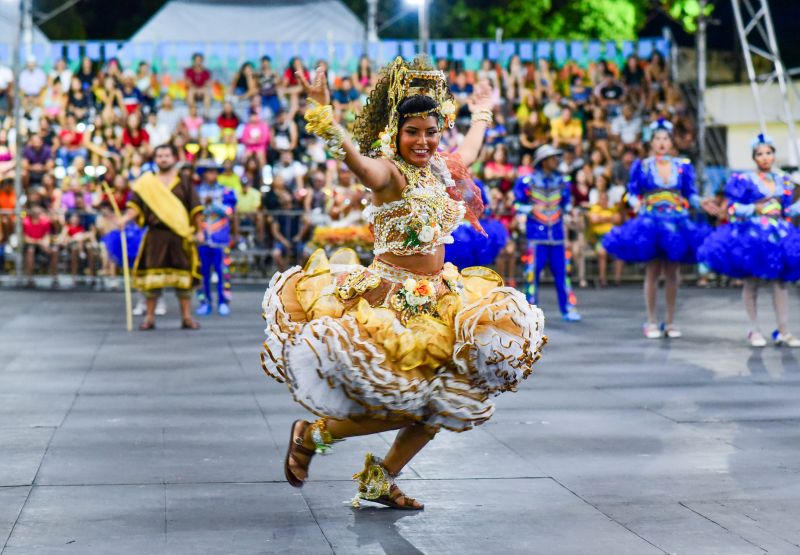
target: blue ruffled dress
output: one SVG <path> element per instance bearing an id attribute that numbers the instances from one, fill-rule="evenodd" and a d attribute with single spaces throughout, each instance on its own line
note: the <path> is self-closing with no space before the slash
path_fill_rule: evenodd
<path id="1" fill-rule="evenodd" d="M 639 204 L 638 215 L 624 224 L 613 229 L 603 238 L 603 246 L 612 256 L 631 263 L 647 262 L 657 259 L 689 264 L 697 262 L 697 250 L 711 231 L 711 227 L 705 222 L 693 221 L 688 208 L 699 206 L 699 197 L 696 192 L 694 169 L 687 158 L 663 157 L 671 166 L 671 175 L 668 181 L 664 182 L 657 170 L 655 157 L 635 161 L 632 167 L 628 187 L 629 202 Z"/>
<path id="2" fill-rule="evenodd" d="M 490 216 L 488 208 L 480 222 L 487 235 L 483 236 L 467 221 L 462 222 L 452 233 L 453 243 L 445 245 L 445 261 L 453 264 L 460 268 L 476 266 L 490 266 L 494 264 L 497 257 L 508 241 L 509 235 L 503 224 Z M 484 184 L 480 180 L 474 179 L 475 184 L 480 189 L 484 206 L 488 207 L 489 203 Z"/>
<path id="3" fill-rule="evenodd" d="M 124 235 L 126 239 L 129 268 L 132 268 L 136 259 L 144 230 L 132 222 L 126 226 Z M 122 231 L 115 229 L 103 236 L 102 240 L 105 245 L 109 255 L 116 265 L 122 266 Z"/>
<path id="4" fill-rule="evenodd" d="M 733 175 L 726 185 L 725 194 L 731 203 L 732 219 L 731 223 L 721 226 L 706 239 L 699 252 L 700 259 L 716 272 L 736 278 L 748 278 L 752 277 L 770 280 L 794 281 L 800 279 L 800 232 L 789 219 L 800 214 L 800 202 L 793 203 L 794 185 L 786 175 L 777 173 L 765 174 L 763 180 L 755 171 Z M 775 184 L 772 190 L 766 185 L 765 180 Z"/>

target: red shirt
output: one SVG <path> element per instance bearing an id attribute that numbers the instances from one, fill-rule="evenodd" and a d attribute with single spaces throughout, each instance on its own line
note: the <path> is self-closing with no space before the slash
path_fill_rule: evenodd
<path id="1" fill-rule="evenodd" d="M 50 234 L 51 228 L 50 220 L 45 216 L 41 216 L 37 221 L 33 221 L 32 216 L 26 216 L 23 221 L 23 227 L 24 235 L 29 238 L 35 240 L 40 240 Z"/>
<path id="2" fill-rule="evenodd" d="M 83 139 L 83 134 L 79 132 L 75 131 L 71 131 L 67 129 L 62 129 L 59 133 L 59 139 L 63 145 L 69 148 L 76 148 L 82 145 Z"/>
<path id="3" fill-rule="evenodd" d="M 284 73 L 284 78 L 287 82 L 289 86 L 296 86 L 300 84 L 299 80 L 298 80 L 294 70 L 291 68 L 287 68 Z M 306 80 L 306 81 L 310 81 L 310 76 L 309 71 L 304 69 L 303 74 Z"/>
<path id="4" fill-rule="evenodd" d="M 68 224 L 66 226 L 67 233 L 69 237 L 74 237 L 74 236 L 84 232 L 85 231 L 82 225 L 81 224 L 75 226 Z"/>
<path id="5" fill-rule="evenodd" d="M 123 129 L 122 142 L 124 146 L 130 145 L 137 148 L 144 143 L 149 143 L 149 135 L 144 129 L 140 129 L 138 133 L 132 134 L 129 132 L 128 128 Z"/>
<path id="6" fill-rule="evenodd" d="M 205 67 L 197 71 L 194 67 L 190 67 L 185 70 L 185 78 L 189 81 L 191 85 L 197 88 L 201 88 L 205 86 L 209 81 L 211 77 L 210 73 Z"/>
<path id="7" fill-rule="evenodd" d="M 217 125 L 222 129 L 236 129 L 239 124 L 239 119 L 234 114 L 227 116 L 221 113 L 217 120 Z"/>

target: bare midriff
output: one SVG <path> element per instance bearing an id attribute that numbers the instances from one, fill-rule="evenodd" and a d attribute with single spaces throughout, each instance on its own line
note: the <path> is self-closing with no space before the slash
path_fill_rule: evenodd
<path id="1" fill-rule="evenodd" d="M 440 272 L 444 264 L 444 256 L 445 250 L 443 245 L 437 247 L 435 252 L 431 254 L 421 254 L 407 255 L 403 256 L 388 252 L 377 255 L 377 259 L 394 266 L 414 273 L 428 275 L 435 275 Z"/>

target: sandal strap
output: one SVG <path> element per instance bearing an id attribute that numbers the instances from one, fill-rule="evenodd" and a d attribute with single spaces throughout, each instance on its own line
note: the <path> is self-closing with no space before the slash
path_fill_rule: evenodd
<path id="1" fill-rule="evenodd" d="M 316 454 L 315 450 L 307 448 L 302 444 L 303 439 L 300 437 L 295 437 L 292 445 L 291 454 L 298 453 L 311 457 Z"/>
<path id="2" fill-rule="evenodd" d="M 392 484 L 390 488 L 389 495 L 389 499 L 395 503 L 407 507 L 414 507 L 417 500 L 414 498 L 407 496 L 396 484 Z M 404 500 L 401 502 L 397 501 L 401 498 Z"/>

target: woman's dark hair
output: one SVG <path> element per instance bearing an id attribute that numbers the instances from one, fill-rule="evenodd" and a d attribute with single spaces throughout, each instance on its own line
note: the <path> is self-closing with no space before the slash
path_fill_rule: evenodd
<path id="1" fill-rule="evenodd" d="M 770 148 L 773 154 L 775 154 L 776 150 L 776 149 L 773 145 L 766 143 L 761 142 L 755 145 L 752 149 L 752 159 L 755 160 L 757 149 L 762 146 L 766 146 Z"/>
<path id="2" fill-rule="evenodd" d="M 426 95 L 418 94 L 404 99 L 397 105 L 397 111 L 400 116 L 400 119 L 398 123 L 398 129 L 402 126 L 408 114 L 412 114 L 434 110 L 439 107 L 437 101 Z"/>

